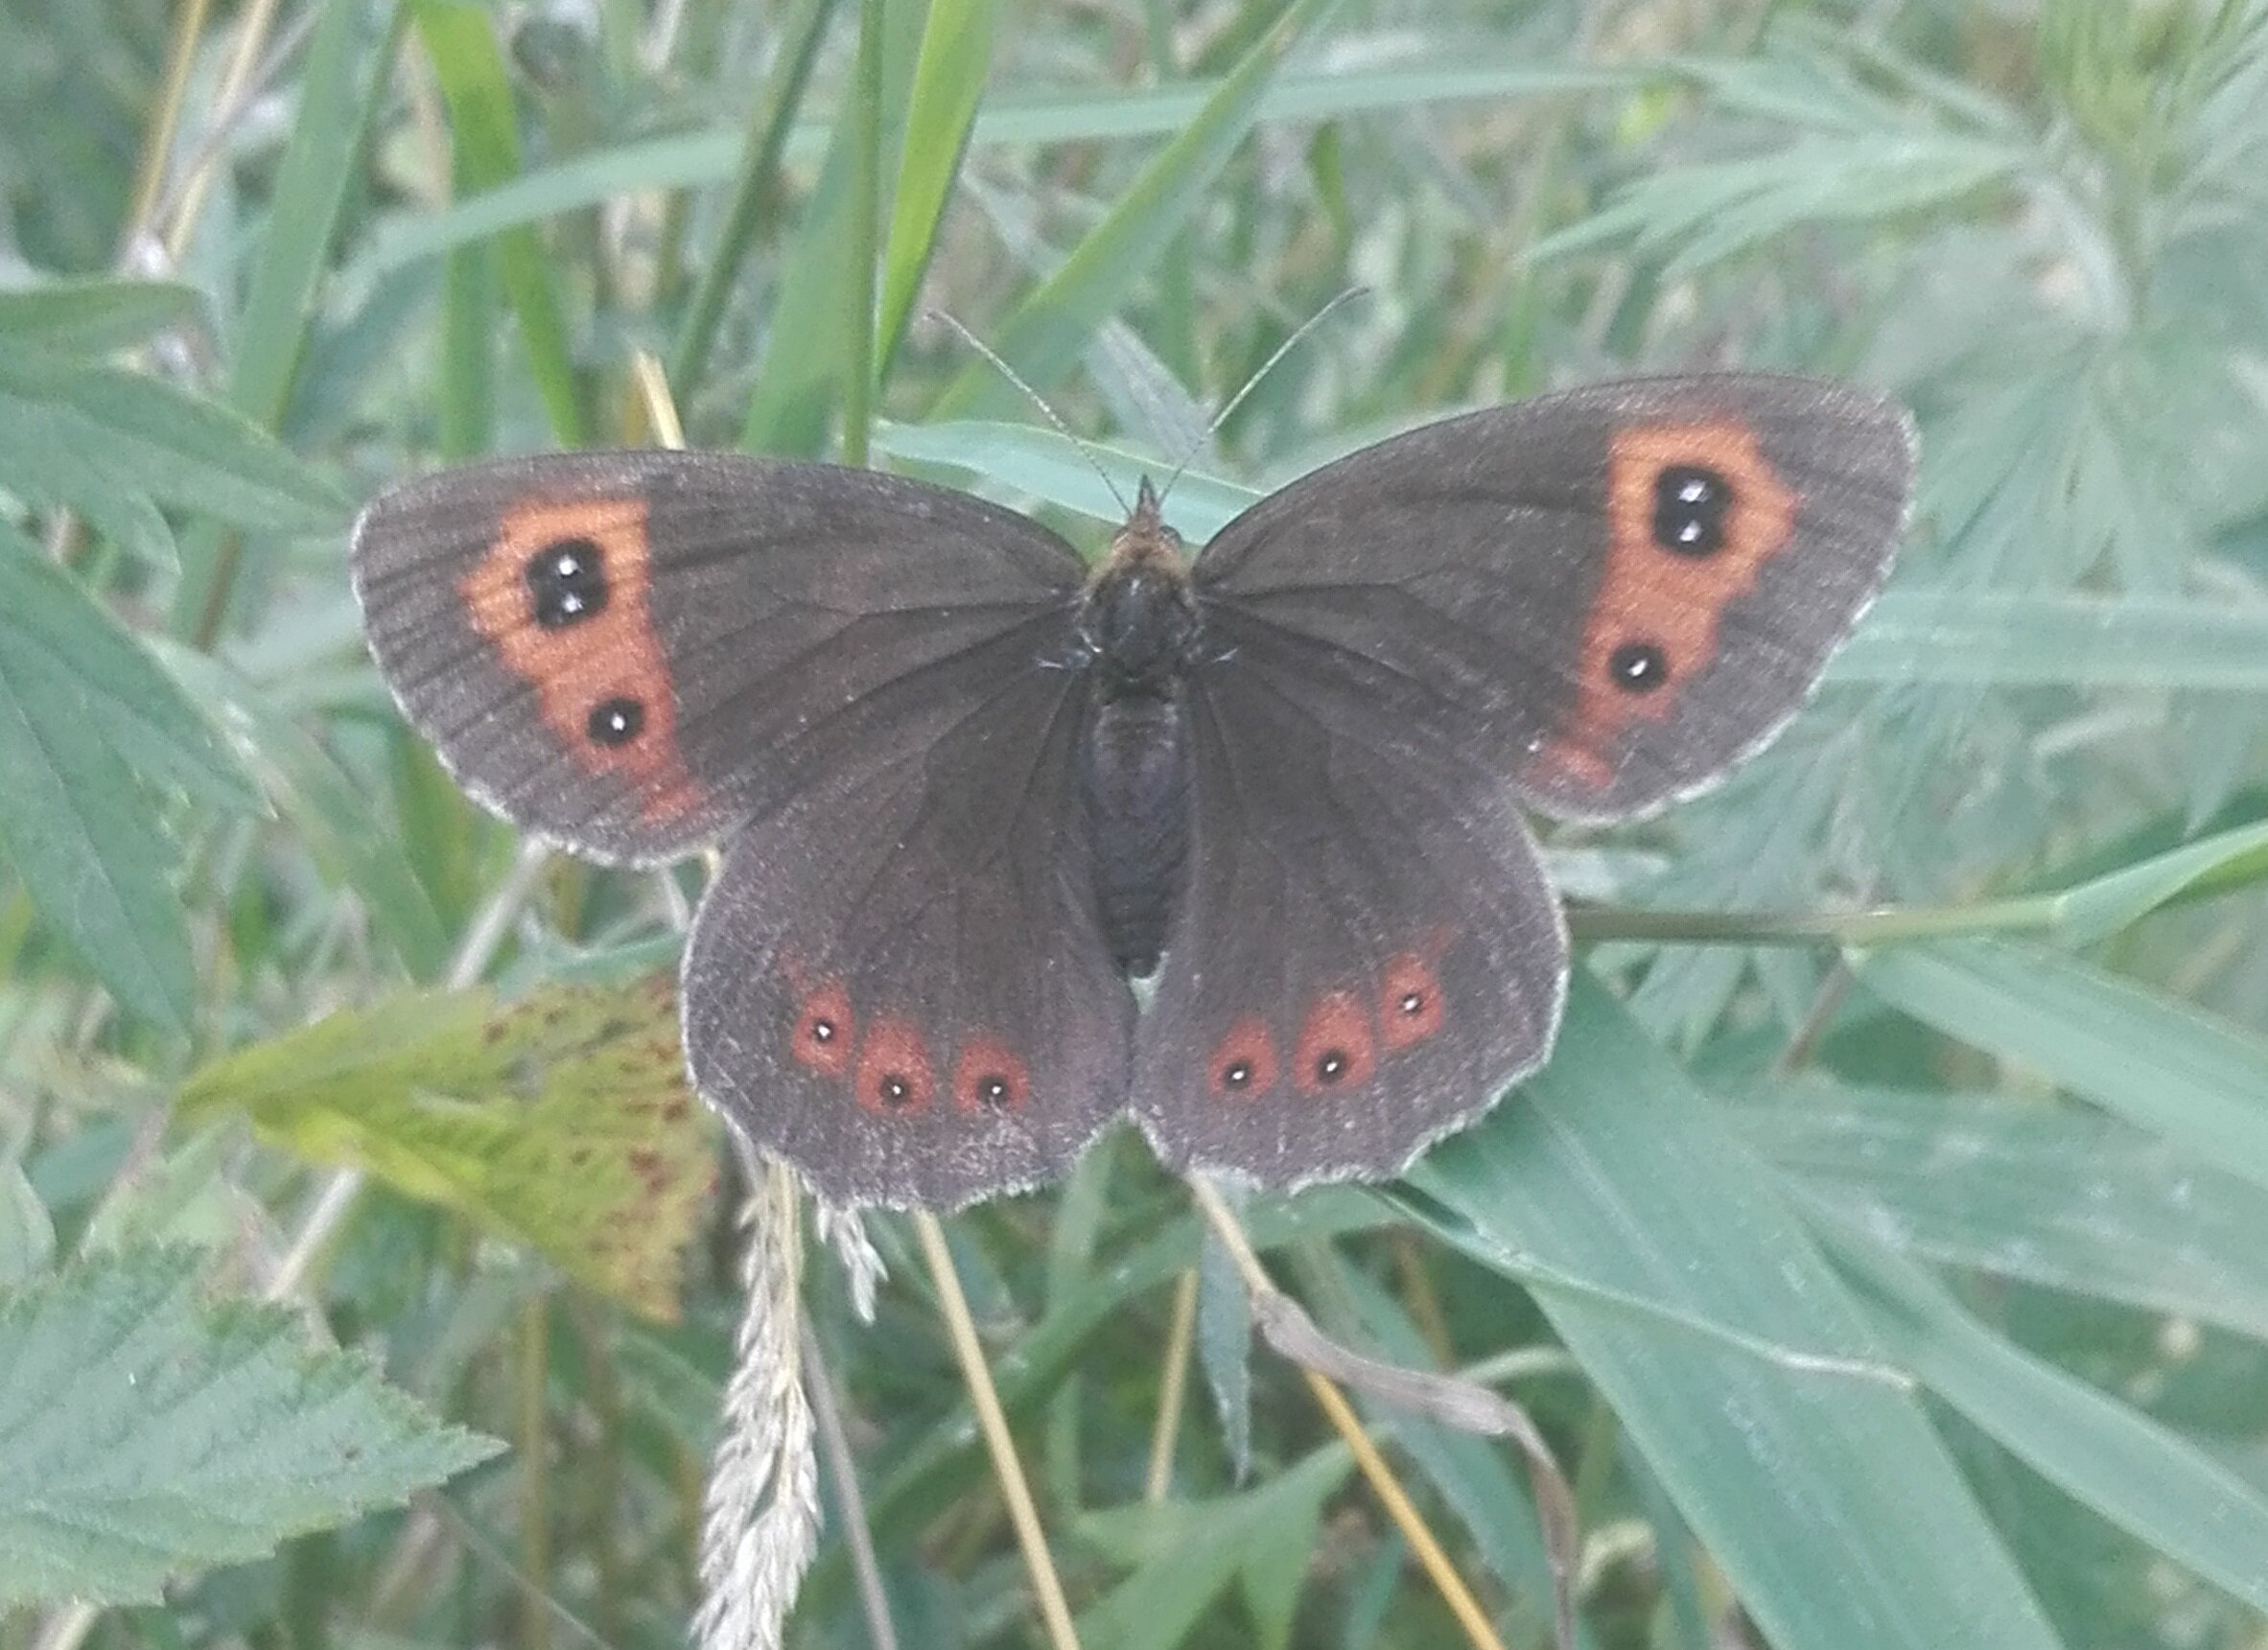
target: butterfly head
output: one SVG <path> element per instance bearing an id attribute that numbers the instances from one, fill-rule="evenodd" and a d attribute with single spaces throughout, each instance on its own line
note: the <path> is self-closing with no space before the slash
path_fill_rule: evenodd
<path id="1" fill-rule="evenodd" d="M 1157 495 L 1145 477 L 1131 518 L 1113 538 L 1109 554 L 1090 580 L 1083 599 L 1078 630 L 1086 654 L 1111 692 L 1126 694 L 1161 694 L 1184 666 L 1195 644 L 1198 623 L 1181 536 L 1162 522 Z"/>

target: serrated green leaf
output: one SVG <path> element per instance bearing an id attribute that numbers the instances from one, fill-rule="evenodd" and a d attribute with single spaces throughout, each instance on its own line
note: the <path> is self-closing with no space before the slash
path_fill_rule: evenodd
<path id="1" fill-rule="evenodd" d="M 174 1033 L 185 1034 L 194 1012 L 196 987 L 185 918 L 169 877 L 177 857 L 150 800 L 108 738 L 88 735 L 121 711 L 108 684 L 98 686 L 80 675 L 74 662 L 47 651 L 57 639 L 39 626 L 70 614 L 64 592 L 50 588 L 51 576 L 26 566 L 21 539 L 0 545 L 0 566 L 14 557 L 16 588 L 35 596 L 32 610 L 22 616 L 0 612 L 0 852 L 43 918 L 125 1008 Z M 83 617 L 101 623 L 90 606 Z"/>
<path id="2" fill-rule="evenodd" d="M 0 352 L 0 482 L 28 499 L 73 508 L 133 554 L 170 569 L 175 564 L 173 541 L 156 506 L 163 504 L 198 511 L 233 524 L 285 531 L 315 531 L 342 525 L 347 513 L 344 498 L 267 435 L 231 410 L 142 374 L 13 346 Z"/>
<path id="3" fill-rule="evenodd" d="M 70 1598 L 114 1603 L 154 1603 L 167 1577 L 262 1556 L 292 1535 L 340 1525 L 479 1463 L 502 1446 L 434 1420 L 358 1356 L 309 1350 L 297 1316 L 285 1309 L 201 1301 L 196 1255 L 157 1249 L 74 1267 L 0 1300 L 0 1604 Z"/>
<path id="4" fill-rule="evenodd" d="M 109 617 L 76 582 L 21 534 L 0 523 L 0 651 L 16 668 L 42 676 L 49 695 L 79 706 L 78 727 L 96 733 L 147 779 L 179 784 L 192 794 L 222 806 L 257 807 L 260 799 L 227 746 L 199 709 L 139 641 Z"/>
<path id="5" fill-rule="evenodd" d="M 318 744 L 258 687 L 217 661 L 177 643 L 160 640 L 152 646 L 169 669 L 204 705 L 242 763 L 320 869 L 356 889 L 374 926 L 389 941 L 413 977 L 432 978 L 443 966 L 450 943 L 431 897 L 386 822 L 372 811 L 368 799 Z"/>
<path id="6" fill-rule="evenodd" d="M 0 290 L 0 331 L 10 348 L 33 347 L 53 355 L 100 356 L 142 341 L 159 330 L 196 319 L 204 302 L 197 288 L 181 283 L 104 278 L 78 278 Z"/>
<path id="7" fill-rule="evenodd" d="M 679 1052 L 672 983 L 664 975 L 620 988 L 549 987 L 502 1007 L 488 990 L 408 993 L 250 1047 L 200 1069 L 182 1089 L 177 1111 L 187 1121 L 232 1109 L 246 1112 L 264 1137 L 306 1159 L 364 1169 L 411 1197 L 459 1211 L 496 1233 L 538 1250 L 571 1276 L 651 1317 L 675 1316 L 680 1257 L 713 1179 L 713 1148 L 706 1109 L 691 1096 Z"/>

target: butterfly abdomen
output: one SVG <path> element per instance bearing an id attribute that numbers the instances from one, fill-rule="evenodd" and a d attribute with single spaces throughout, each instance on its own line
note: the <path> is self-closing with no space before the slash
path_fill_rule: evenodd
<path id="1" fill-rule="evenodd" d="M 1187 762 L 1179 693 L 1120 695 L 1098 692 L 1092 699 L 1083 745 L 1082 785 L 1090 823 L 1097 908 L 1113 960 L 1127 974 L 1143 975 L 1155 969 L 1182 879 L 1187 839 Z"/>

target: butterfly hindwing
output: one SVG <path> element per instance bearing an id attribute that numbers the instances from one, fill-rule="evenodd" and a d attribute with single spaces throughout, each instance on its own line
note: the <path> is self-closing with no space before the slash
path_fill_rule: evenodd
<path id="1" fill-rule="evenodd" d="M 1134 1000 L 1109 955 L 1094 914 L 1088 821 L 1076 786 L 1075 756 L 1084 701 L 1077 677 L 1032 658 L 1018 670 L 991 660 L 933 682 L 959 713 L 926 750 L 900 761 L 860 768 L 804 794 L 733 845 L 690 937 L 683 984 L 684 1034 L 696 1085 L 758 1144 L 792 1162 L 833 1201 L 943 1208 L 1056 1177 L 1125 1099 Z"/>
<path id="2" fill-rule="evenodd" d="M 513 821 L 595 856 L 637 861 L 669 857 L 778 806 L 843 767 L 922 748 L 954 709 L 931 688 L 936 673 L 1013 634 L 1018 658 L 1062 645 L 1084 570 L 1059 537 L 1016 513 L 946 490 L 869 472 L 712 453 L 640 451 L 531 456 L 444 472 L 389 488 L 362 516 L 350 558 L 372 649 L 398 700 L 468 789 Z"/>
<path id="3" fill-rule="evenodd" d="M 1548 1052 L 1565 994 L 1566 932 L 1510 784 L 1442 743 L 1379 715 L 1361 684 L 1313 668 L 1306 652 L 1257 627 L 1219 638 L 1228 651 L 1188 681 L 1189 868 L 1150 1010 L 1139 1028 L 1133 1105 L 1161 1157 L 1175 1168 L 1225 1169 L 1270 1186 L 1397 1174 L 1426 1143 L 1468 1122 Z"/>

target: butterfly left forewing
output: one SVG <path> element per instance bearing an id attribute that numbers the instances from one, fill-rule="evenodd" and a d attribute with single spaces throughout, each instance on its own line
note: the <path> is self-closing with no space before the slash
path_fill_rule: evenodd
<path id="1" fill-rule="evenodd" d="M 510 819 L 588 854 L 625 860 L 662 859 L 715 839 L 851 764 L 896 759 L 930 741 L 956 709 L 932 689 L 936 673 L 990 653 L 1021 662 L 1061 641 L 1084 569 L 1062 539 L 1018 514 L 951 491 L 871 472 L 718 453 L 632 451 L 538 455 L 458 468 L 399 483 L 375 499 L 358 523 L 349 557 L 372 651 L 395 697 L 469 791 Z"/>
<path id="2" fill-rule="evenodd" d="M 1469 1122 L 1547 1054 L 1563 1002 L 1568 953 L 1564 925 L 1509 784 L 1437 740 L 1400 738 L 1360 684 L 1314 670 L 1304 651 L 1256 628 L 1190 677 L 1186 695 L 1191 810 L 1188 871 L 1150 1008 L 1137 1031 L 1133 1107 L 1161 1158 L 1174 1168 L 1226 1170 L 1273 1186 L 1397 1174 L 1428 1142 Z"/>

